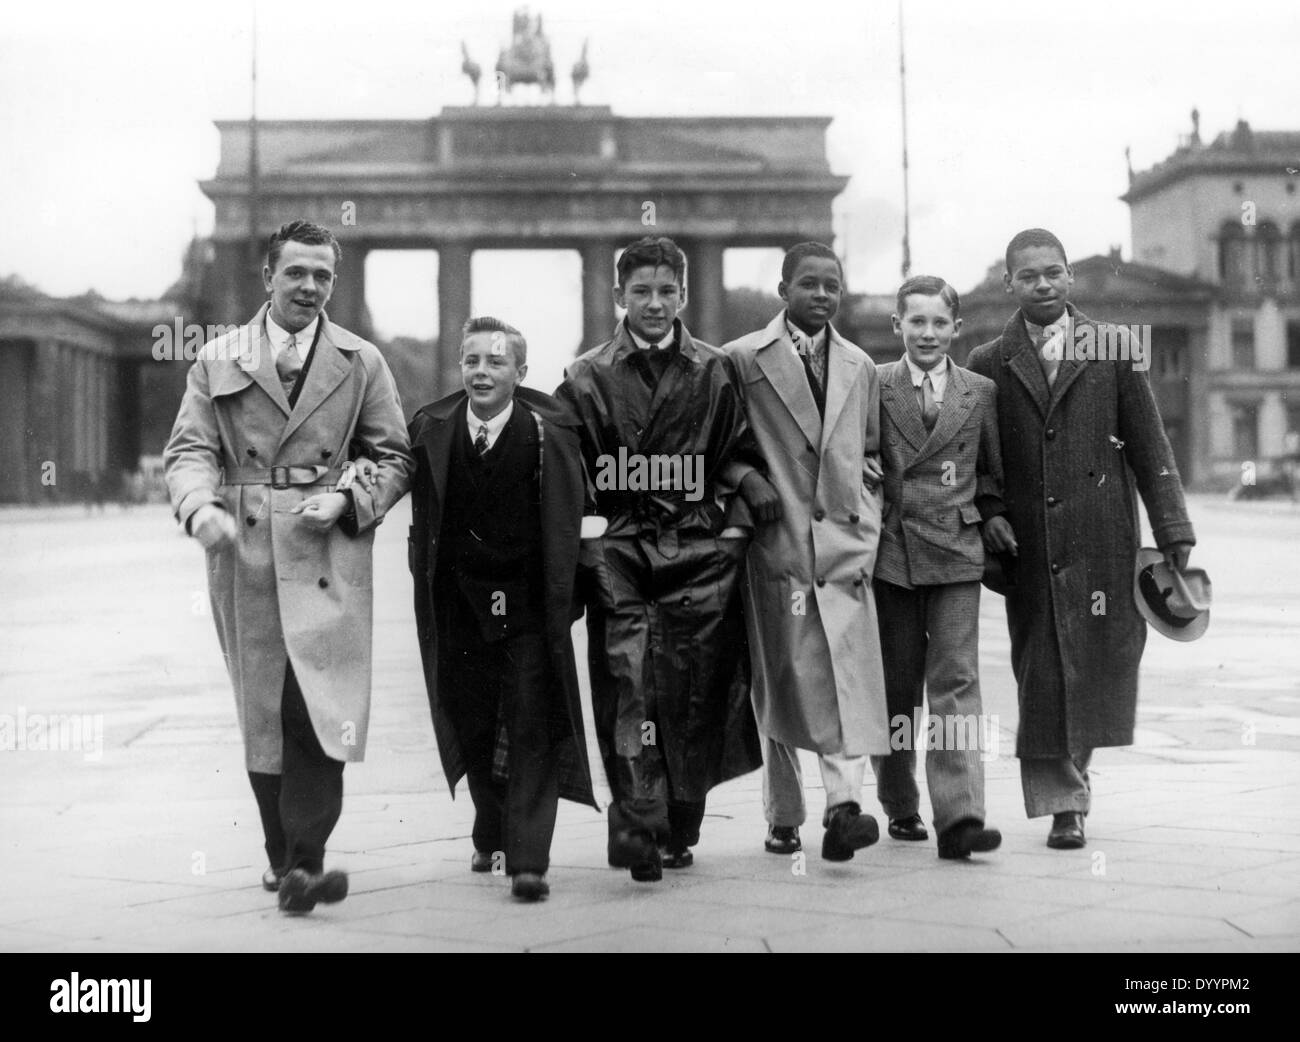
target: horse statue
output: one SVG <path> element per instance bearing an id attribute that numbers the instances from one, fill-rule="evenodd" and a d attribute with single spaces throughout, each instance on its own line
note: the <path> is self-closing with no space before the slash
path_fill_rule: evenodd
<path id="1" fill-rule="evenodd" d="M 578 61 L 574 65 L 571 72 L 575 105 L 581 105 L 580 94 L 583 85 L 590 76 L 590 68 L 587 55 L 588 47 L 588 41 L 584 39 L 581 54 Z"/>
<path id="2" fill-rule="evenodd" d="M 513 33 L 509 50 L 501 50 L 496 66 L 499 106 L 515 84 L 536 83 L 543 94 L 548 95 L 553 104 L 555 97 L 555 76 L 549 41 L 545 35 L 540 14 L 533 18 L 526 7 L 515 11 L 513 18 Z"/>
<path id="3" fill-rule="evenodd" d="M 479 85 L 481 74 L 481 66 L 471 58 L 466 43 L 462 40 L 462 54 L 463 58 L 461 70 L 471 81 L 474 91 L 474 106 L 479 104 Z"/>

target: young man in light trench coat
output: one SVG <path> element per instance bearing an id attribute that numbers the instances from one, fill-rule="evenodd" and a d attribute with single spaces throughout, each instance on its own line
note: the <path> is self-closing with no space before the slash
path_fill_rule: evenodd
<path id="1" fill-rule="evenodd" d="M 765 815 L 769 824 L 766 850 L 788 855 L 802 848 L 797 829 L 806 818 L 798 749 L 817 751 L 826 794 L 822 856 L 840 862 L 879 839 L 876 819 L 861 812 L 861 788 L 868 755 L 889 751 L 887 711 L 872 578 L 881 526 L 878 377 L 872 360 L 860 349 L 842 338 L 830 324 L 842 292 L 842 271 L 833 250 L 821 243 L 802 243 L 788 251 L 777 291 L 788 307 L 765 328 L 723 347 L 733 360 L 743 389 L 748 418 L 767 464 L 772 500 L 753 511 L 759 520 L 748 554 L 744 600 L 753 674 L 753 702 L 763 742 Z"/>
<path id="2" fill-rule="evenodd" d="M 370 699 L 372 615 L 371 553 L 375 527 L 408 488 L 413 463 L 394 379 L 376 347 L 330 322 L 323 310 L 336 282 L 340 248 L 329 230 L 300 220 L 281 227 L 270 239 L 264 279 L 270 298 L 247 325 L 208 344 L 189 372 L 186 391 L 164 456 L 166 480 L 177 520 L 206 548 L 209 589 L 217 631 L 234 689 L 249 776 L 258 803 L 270 865 L 262 878 L 286 913 L 300 913 L 347 896 L 347 874 L 323 871 L 325 844 L 341 812 L 343 763 L 364 758 Z M 353 447 L 378 465 L 369 489 L 342 480 Z"/>

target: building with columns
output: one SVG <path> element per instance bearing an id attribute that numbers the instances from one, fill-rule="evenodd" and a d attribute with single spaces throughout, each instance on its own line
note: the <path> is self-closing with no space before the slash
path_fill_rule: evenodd
<path id="1" fill-rule="evenodd" d="M 345 251 L 329 314 L 343 325 L 366 335 L 364 259 L 370 250 L 421 249 L 438 251 L 439 358 L 433 360 L 442 394 L 459 386 L 456 356 L 462 323 L 470 316 L 472 253 L 484 249 L 573 249 L 582 255 L 582 345 L 591 346 L 608 337 L 615 321 L 612 291 L 616 250 L 639 236 L 660 232 L 677 240 L 689 256 L 687 324 L 706 342 L 722 339 L 723 253 L 729 247 L 787 247 L 804 239 L 833 240 L 831 205 L 849 179 L 831 173 L 825 154 L 826 117 L 619 118 L 606 106 L 448 107 L 429 120 L 263 121 L 256 125 L 256 182 L 250 177 L 251 127 L 247 121 L 219 121 L 220 159 L 215 177 L 200 184 L 215 206 L 214 312 L 218 321 L 244 321 L 265 297 L 249 237 L 254 226 L 259 244 L 281 223 L 301 216 L 333 229 Z"/>
<path id="2" fill-rule="evenodd" d="M 1151 327 L 1151 383 L 1185 482 L 1192 487 L 1224 490 L 1250 475 L 1262 478 L 1281 469 L 1300 447 L 1300 151 L 1300 132 L 1254 132 L 1245 121 L 1205 145 L 1194 112 L 1192 129 L 1173 154 L 1147 171 L 1131 172 L 1128 189 L 1121 197 L 1131 208 L 1132 260 L 1123 260 L 1117 247 L 1107 255 L 1071 259 L 1076 277 L 1071 300 L 1085 313 L 1096 320 Z M 1001 258 L 977 287 L 962 294 L 964 328 L 953 357 L 962 362 L 974 346 L 998 335 L 1014 308 L 1003 286 Z"/>

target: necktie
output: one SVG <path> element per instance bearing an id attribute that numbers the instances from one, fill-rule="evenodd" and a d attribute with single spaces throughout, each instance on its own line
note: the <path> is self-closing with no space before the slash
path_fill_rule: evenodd
<path id="1" fill-rule="evenodd" d="M 934 399 L 932 383 L 929 374 L 925 373 L 920 388 L 922 419 L 928 433 L 932 431 L 937 421 L 939 414 L 939 408 Z"/>
<path id="2" fill-rule="evenodd" d="M 480 456 L 486 453 L 489 447 L 488 442 L 488 428 L 486 423 L 481 423 L 478 429 L 474 444 Z"/>
<path id="3" fill-rule="evenodd" d="M 291 335 L 279 353 L 276 359 L 276 370 L 286 394 L 291 395 L 302 367 L 302 362 L 296 344 L 296 337 Z"/>
<path id="4" fill-rule="evenodd" d="M 1057 326 L 1050 326 L 1044 328 L 1039 338 L 1038 345 L 1040 360 L 1049 389 L 1053 386 L 1063 354 L 1064 340 L 1064 328 Z"/>
<path id="5" fill-rule="evenodd" d="M 819 390 L 824 392 L 826 380 L 826 353 L 824 349 L 825 345 L 821 348 L 815 347 L 813 338 L 801 333 L 797 333 L 795 342 L 796 350 L 804 361 Z"/>

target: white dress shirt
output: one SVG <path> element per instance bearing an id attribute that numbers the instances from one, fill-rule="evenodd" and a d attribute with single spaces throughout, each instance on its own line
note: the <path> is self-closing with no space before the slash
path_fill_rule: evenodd
<path id="1" fill-rule="evenodd" d="M 812 351 L 819 348 L 827 340 L 827 327 L 824 327 L 815 334 L 811 336 L 802 330 L 790 321 L 787 314 L 785 322 L 789 337 L 797 355 L 801 355 L 801 348 L 811 356 Z"/>
<path id="2" fill-rule="evenodd" d="M 487 421 L 481 420 L 474 412 L 472 407 L 467 404 L 466 419 L 471 441 L 476 441 L 481 426 L 487 425 L 487 444 L 488 451 L 492 448 L 511 416 L 514 406 L 512 398 L 503 410 Z"/>
<path id="3" fill-rule="evenodd" d="M 274 363 L 291 336 L 295 337 L 295 345 L 300 359 L 304 364 L 315 338 L 318 324 L 320 320 L 318 316 L 307 326 L 293 335 L 275 322 L 268 311 L 266 318 L 266 328 L 271 347 L 272 362 Z"/>
<path id="4" fill-rule="evenodd" d="M 951 360 L 947 356 L 931 370 L 926 370 L 917 365 L 906 352 L 904 356 L 910 375 L 912 387 L 921 388 L 924 376 L 928 374 L 930 378 L 933 398 L 936 406 L 942 406 Z"/>
<path id="5" fill-rule="evenodd" d="M 632 330 L 629 324 L 628 331 L 638 349 L 643 350 L 652 350 L 650 349 L 662 350 L 670 348 L 672 345 L 675 333 L 675 326 L 670 326 L 669 332 L 659 342 L 653 343 L 642 338 Z"/>
<path id="6" fill-rule="evenodd" d="M 1068 342 L 1070 330 L 1070 316 L 1067 310 L 1054 322 L 1046 326 L 1040 326 L 1033 323 L 1027 318 L 1023 320 L 1032 342 L 1038 346 L 1040 350 L 1058 330 L 1062 336 L 1061 351 L 1056 356 L 1057 361 L 1065 357 L 1064 347 Z"/>

